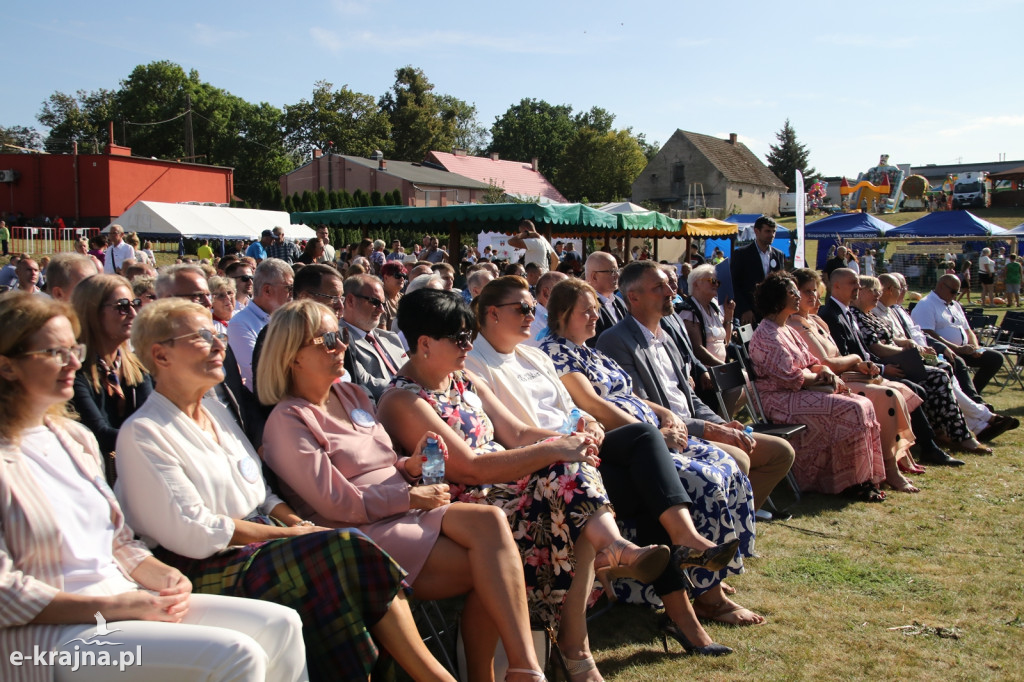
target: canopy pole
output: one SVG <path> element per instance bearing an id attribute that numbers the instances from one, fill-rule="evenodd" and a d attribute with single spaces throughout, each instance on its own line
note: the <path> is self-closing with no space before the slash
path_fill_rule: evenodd
<path id="1" fill-rule="evenodd" d="M 659 246 L 657 236 L 652 238 L 653 245 L 652 254 L 653 260 L 657 262 L 659 260 L 658 256 L 658 252 Z"/>
<path id="2" fill-rule="evenodd" d="M 448 252 L 450 261 L 457 273 L 460 271 L 459 266 L 461 260 L 459 257 L 460 252 L 459 233 L 457 222 L 453 221 L 449 223 L 449 237 Z"/>
<path id="3" fill-rule="evenodd" d="M 625 232 L 625 238 L 623 251 L 623 265 L 630 262 L 631 250 L 630 241 L 631 243 L 631 236 L 629 232 Z"/>
<path id="4" fill-rule="evenodd" d="M 684 252 L 685 262 L 689 263 L 691 259 L 692 238 L 688 233 L 685 238 L 685 243 Z"/>

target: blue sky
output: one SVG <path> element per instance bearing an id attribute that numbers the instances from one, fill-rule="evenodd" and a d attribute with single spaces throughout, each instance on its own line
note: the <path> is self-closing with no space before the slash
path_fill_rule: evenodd
<path id="1" fill-rule="evenodd" d="M 246 99 L 282 106 L 307 98 L 320 78 L 378 97 L 393 84 L 395 68 L 410 64 L 423 69 L 438 91 L 475 103 L 484 126 L 526 96 L 583 110 L 600 105 L 616 115 L 615 126 L 645 133 L 650 141 L 665 142 L 677 128 L 724 137 L 734 131 L 762 159 L 787 117 L 811 152 L 811 164 L 826 175 L 857 175 L 888 152 L 892 163 L 935 164 L 1024 159 L 1024 82 L 1020 69 L 1024 0 L 834 3 L 789 12 L 786 3 L 603 2 L 409 2 L 402 0 L 333 0 L 314 2 L 62 2 L 7 3 L 0 125 L 39 126 L 35 117 L 49 93 L 115 87 L 136 65 L 164 58 L 198 71 L 204 80 Z"/>

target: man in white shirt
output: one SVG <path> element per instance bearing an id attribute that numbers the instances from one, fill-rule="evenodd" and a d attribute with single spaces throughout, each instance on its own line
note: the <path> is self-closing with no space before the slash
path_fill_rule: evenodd
<path id="1" fill-rule="evenodd" d="M 131 245 L 124 241 L 124 230 L 121 225 L 115 224 L 110 227 L 110 243 L 106 249 L 104 261 L 104 272 L 107 274 L 121 274 L 124 261 L 128 259 L 136 260 L 136 254 L 134 249 Z"/>
<path id="2" fill-rule="evenodd" d="M 322 255 L 317 262 L 322 263 L 332 263 L 335 261 L 336 253 L 335 247 L 330 242 L 329 230 L 326 225 L 322 225 L 316 228 L 316 237 L 320 239 L 325 247 Z"/>
<path id="3" fill-rule="evenodd" d="M 549 242 L 541 235 L 537 231 L 533 222 L 529 220 L 522 220 L 519 224 L 519 233 L 507 240 L 507 244 L 512 247 L 526 250 L 525 263 L 536 263 L 542 273 L 557 269 L 559 260 L 556 252 Z"/>
<path id="4" fill-rule="evenodd" d="M 1004 356 L 993 349 L 981 347 L 977 337 L 968 322 L 961 306 L 955 299 L 959 293 L 961 284 L 959 278 L 954 275 L 947 274 L 940 277 L 934 289 L 915 306 L 911 314 L 913 320 L 921 327 L 925 334 L 943 341 L 970 367 L 977 368 L 973 381 L 976 391 L 980 393 L 1004 363 Z"/>
<path id="5" fill-rule="evenodd" d="M 292 299 L 293 270 L 287 263 L 279 259 L 268 258 L 258 265 L 254 274 L 254 297 L 245 308 L 234 315 L 228 325 L 229 344 L 238 364 L 244 386 L 250 391 L 252 390 L 252 356 L 258 334 L 268 322 L 272 313 Z"/>
<path id="6" fill-rule="evenodd" d="M 548 314 L 546 308 L 553 287 L 559 282 L 569 278 L 567 274 L 552 270 L 542 275 L 537 281 L 535 300 L 537 308 L 534 318 L 530 328 L 531 338 L 522 343 L 539 348 L 540 340 L 548 331 Z"/>

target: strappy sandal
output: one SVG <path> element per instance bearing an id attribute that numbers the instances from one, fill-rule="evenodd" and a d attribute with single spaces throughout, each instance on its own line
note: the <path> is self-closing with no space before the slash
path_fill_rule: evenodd
<path id="1" fill-rule="evenodd" d="M 506 669 L 506 675 L 505 679 L 507 680 L 509 674 L 520 674 L 531 675 L 540 682 L 546 682 L 546 678 L 543 672 L 530 669 L 512 668 Z"/>

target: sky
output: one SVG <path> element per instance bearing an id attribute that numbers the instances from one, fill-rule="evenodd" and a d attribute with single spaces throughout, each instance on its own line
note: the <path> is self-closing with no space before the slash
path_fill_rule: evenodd
<path id="1" fill-rule="evenodd" d="M 921 165 L 1024 159 L 1024 86 L 1020 69 L 1024 0 L 822 3 L 811 9 L 789 10 L 796 3 L 643 1 L 409 2 L 405 0 L 314 0 L 288 3 L 180 0 L 174 3 L 37 1 L 8 3 L 4 10 L 6 67 L 0 73 L 0 125 L 42 128 L 35 118 L 50 93 L 117 87 L 136 65 L 166 59 L 199 72 L 201 79 L 247 100 L 282 106 L 309 98 L 319 79 L 378 97 L 393 86 L 395 70 L 408 64 L 422 69 L 437 91 L 473 103 L 485 128 L 522 98 L 534 98 L 584 111 L 599 105 L 615 115 L 614 126 L 645 134 L 648 140 L 663 143 L 678 129 L 727 138 L 733 132 L 763 160 L 787 118 L 810 153 L 810 163 L 820 174 L 857 176 L 889 153 L 891 163 Z"/>

